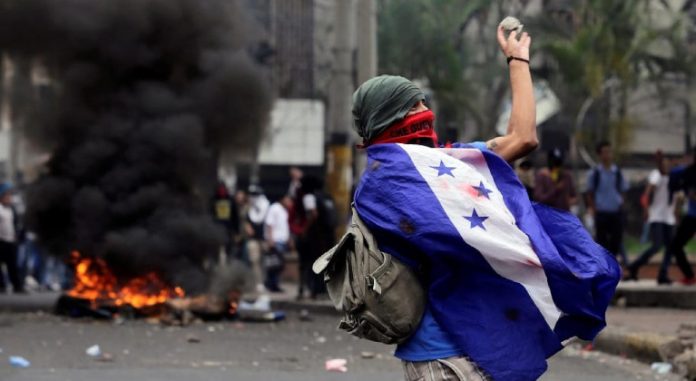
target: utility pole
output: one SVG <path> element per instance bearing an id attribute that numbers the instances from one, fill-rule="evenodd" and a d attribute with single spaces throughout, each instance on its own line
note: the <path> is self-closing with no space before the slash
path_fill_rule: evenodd
<path id="1" fill-rule="evenodd" d="M 360 41 L 357 45 L 357 75 L 358 85 L 377 75 L 377 2 L 374 0 L 358 0 L 357 21 L 357 41 Z"/>
<path id="2" fill-rule="evenodd" d="M 361 84 L 367 80 L 377 75 L 377 65 L 378 61 L 377 50 L 377 2 L 374 0 L 358 0 L 357 19 L 357 38 L 359 42 L 357 45 L 357 85 Z M 367 164 L 367 158 L 364 150 L 359 150 L 354 156 L 354 176 L 356 180 L 361 176 Z"/>
<path id="3" fill-rule="evenodd" d="M 328 138 L 326 156 L 326 164 L 328 189 L 335 202 L 337 214 L 340 222 L 346 221 L 349 209 L 353 175 L 352 166 L 351 109 L 353 86 L 354 60 L 353 60 L 355 28 L 355 0 L 336 0 L 335 5 L 335 24 L 336 28 L 334 53 L 333 72 L 329 96 L 329 115 Z M 338 228 L 342 228 L 344 224 L 340 223 Z"/>

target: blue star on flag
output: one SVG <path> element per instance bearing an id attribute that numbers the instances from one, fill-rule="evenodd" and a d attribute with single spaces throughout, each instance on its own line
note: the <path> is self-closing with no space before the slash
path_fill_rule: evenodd
<path id="1" fill-rule="evenodd" d="M 453 173 L 452 175 L 452 170 L 457 168 L 455 167 L 447 167 L 441 159 L 440 165 L 438 166 L 431 166 L 431 168 L 438 170 L 438 177 L 446 174 L 452 176 L 450 177 L 454 177 Z"/>
<path id="2" fill-rule="evenodd" d="M 489 217 L 485 216 L 479 216 L 476 211 L 474 208 L 472 216 L 464 216 L 464 218 L 468 220 L 471 224 L 470 228 L 473 229 L 476 227 L 480 227 L 481 229 L 486 230 L 485 225 L 484 227 L 483 222 Z"/>
<path id="3" fill-rule="evenodd" d="M 479 186 L 474 186 L 473 188 L 477 190 L 479 194 L 479 196 L 483 196 L 487 198 L 488 199 L 490 199 L 489 194 L 493 192 L 485 187 L 484 183 L 481 181 Z"/>

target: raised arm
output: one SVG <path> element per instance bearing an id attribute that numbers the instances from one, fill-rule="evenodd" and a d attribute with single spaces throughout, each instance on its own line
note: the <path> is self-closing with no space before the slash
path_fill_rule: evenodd
<path id="1" fill-rule="evenodd" d="M 498 43 L 506 57 L 514 57 L 520 59 L 513 59 L 509 62 L 510 82 L 512 97 L 512 106 L 508 129 L 506 135 L 494 138 L 487 142 L 487 147 L 509 162 L 525 156 L 538 146 L 538 140 L 536 130 L 536 111 L 531 74 L 528 62 L 522 60 L 529 61 L 529 49 L 531 42 L 531 38 L 525 31 L 518 40 L 516 31 L 511 32 L 506 40 L 503 29 L 499 26 L 497 34 Z"/>

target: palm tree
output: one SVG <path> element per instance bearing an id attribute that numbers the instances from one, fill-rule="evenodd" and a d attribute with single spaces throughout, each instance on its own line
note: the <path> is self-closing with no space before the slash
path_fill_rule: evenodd
<path id="1" fill-rule="evenodd" d="M 380 4 L 379 29 L 379 64 L 381 73 L 398 74 L 411 78 L 425 79 L 432 90 L 438 106 L 438 125 L 457 125 L 460 131 L 465 124 L 474 124 L 477 129 L 472 135 L 487 136 L 493 133 L 503 99 L 508 87 L 505 72 L 502 68 L 505 64 L 495 40 L 495 27 L 505 13 L 517 2 L 500 0 L 495 1 L 439 0 L 382 0 Z"/>
<path id="2" fill-rule="evenodd" d="M 667 1 L 635 0 L 585 0 L 574 2 L 570 6 L 552 7 L 544 16 L 535 20 L 533 27 L 538 29 L 549 75 L 552 85 L 562 99 L 566 112 L 574 115 L 577 137 L 582 144 L 608 138 L 621 150 L 629 143 L 634 123 L 628 113 L 629 94 L 641 84 L 652 83 L 666 90 L 663 84 L 677 77 L 688 78 L 693 66 L 693 54 L 687 54 L 683 30 L 684 21 L 679 12 L 672 11 Z M 667 25 L 657 26 L 653 18 L 657 10 L 667 14 Z M 583 125 L 589 112 L 593 124 L 590 128 Z M 664 51 L 673 52 L 665 55 Z"/>

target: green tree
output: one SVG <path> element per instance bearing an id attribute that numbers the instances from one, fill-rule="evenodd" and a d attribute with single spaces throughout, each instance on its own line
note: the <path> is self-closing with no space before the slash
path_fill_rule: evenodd
<path id="1" fill-rule="evenodd" d="M 500 19 L 505 1 L 427 0 L 381 0 L 379 12 L 379 60 L 381 73 L 398 74 L 413 79 L 425 79 L 433 91 L 438 107 L 438 125 L 463 127 L 466 121 L 472 121 L 477 127 L 476 135 L 487 136 L 493 133 L 501 104 L 508 87 L 504 63 L 495 38 L 495 27 Z"/>
<path id="2" fill-rule="evenodd" d="M 558 92 L 567 114 L 575 115 L 579 124 L 588 112 L 592 114 L 592 125 L 581 129 L 578 139 L 587 143 L 609 138 L 620 150 L 629 144 L 634 123 L 627 111 L 629 93 L 641 84 L 654 83 L 659 87 L 676 76 L 688 77 L 693 67 L 693 54 L 686 54 L 684 22 L 679 10 L 673 12 L 666 1 L 637 0 L 586 0 L 572 2 L 571 7 L 544 14 L 533 22 L 540 47 L 547 59 L 547 72 L 553 88 Z M 656 27 L 653 18 L 656 10 L 662 10 L 661 17 L 668 16 L 666 25 Z"/>

